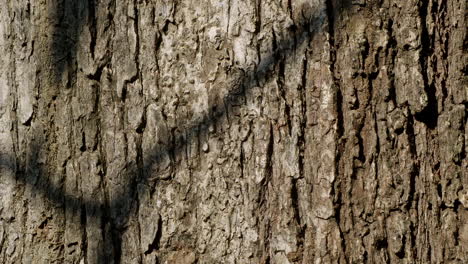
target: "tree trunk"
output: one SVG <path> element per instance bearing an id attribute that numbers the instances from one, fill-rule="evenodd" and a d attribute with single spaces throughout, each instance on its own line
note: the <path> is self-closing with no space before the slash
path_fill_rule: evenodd
<path id="1" fill-rule="evenodd" d="M 0 263 L 334 263 L 468 263 L 467 75 L 466 0 L 247 0 L 138 0 L 131 1 L 63 0 L 41 1 L 1 0 L 0 17 Z"/>

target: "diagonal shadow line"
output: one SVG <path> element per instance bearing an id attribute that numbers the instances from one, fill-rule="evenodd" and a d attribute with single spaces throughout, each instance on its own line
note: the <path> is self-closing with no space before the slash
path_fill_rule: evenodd
<path id="1" fill-rule="evenodd" d="M 326 19 L 327 13 L 333 12 L 328 5 L 327 10 L 316 10 L 314 14 L 303 12 L 303 20 L 289 30 L 293 37 L 277 41 L 276 50 L 263 59 L 257 69 L 249 74 L 245 74 L 239 81 L 239 89 L 230 89 L 222 102 L 212 105 L 209 113 L 196 122 L 187 124 L 185 140 L 176 146 L 161 148 L 154 147 L 148 151 L 149 155 L 144 158 L 143 167 L 133 166 L 127 169 L 127 174 L 133 181 L 143 185 L 148 188 L 149 171 L 153 165 L 161 162 L 168 153 L 176 156 L 184 153 L 186 144 L 196 137 L 200 127 L 219 122 L 239 96 L 249 96 L 252 87 L 261 82 L 265 82 L 277 63 L 295 52 L 296 48 L 306 41 L 311 41 L 314 35 L 320 31 L 313 26 L 322 25 L 320 20 Z M 62 186 L 56 184 L 51 181 L 44 169 L 44 164 L 40 164 L 37 159 L 37 154 L 41 148 L 40 144 L 34 143 L 30 146 L 31 154 L 24 164 L 12 164 L 15 158 L 0 152 L 0 169 L 6 169 L 16 174 L 16 180 L 24 184 L 36 184 L 34 191 L 39 191 L 51 202 L 65 206 L 64 210 L 76 211 L 86 209 L 87 216 L 93 217 L 103 217 L 102 211 L 108 211 L 114 218 L 121 218 L 115 225 L 120 231 L 124 228 L 132 207 L 131 203 L 135 201 L 136 195 L 135 185 L 130 189 L 121 191 L 118 199 L 110 200 L 108 205 L 100 203 L 88 197 L 76 197 L 64 191 Z M 105 256 L 99 256 L 99 263 L 105 263 Z M 35 183 L 37 176 L 39 184 Z"/>

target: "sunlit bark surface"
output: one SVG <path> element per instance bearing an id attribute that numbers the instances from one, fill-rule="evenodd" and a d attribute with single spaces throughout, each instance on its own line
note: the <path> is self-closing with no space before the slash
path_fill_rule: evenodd
<path id="1" fill-rule="evenodd" d="M 0 0 L 0 263 L 174 263 L 179 264 L 210 263 L 468 263 L 467 73 L 466 0 L 183 0 Z"/>

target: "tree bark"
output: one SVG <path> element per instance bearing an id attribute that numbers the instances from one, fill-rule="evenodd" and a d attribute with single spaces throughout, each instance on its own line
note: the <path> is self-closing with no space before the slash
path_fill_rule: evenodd
<path id="1" fill-rule="evenodd" d="M 467 77 L 466 0 L 247 0 L 147 0 L 143 1 L 79 0 L 28 1 L 1 0 L 0 17 L 0 263 L 8 263 L 436 263 L 468 263 Z"/>

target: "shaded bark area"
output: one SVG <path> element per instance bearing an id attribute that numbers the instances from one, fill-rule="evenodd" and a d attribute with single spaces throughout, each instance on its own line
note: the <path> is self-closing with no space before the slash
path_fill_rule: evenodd
<path id="1" fill-rule="evenodd" d="M 0 263 L 464 263 L 468 261 L 467 90 L 466 69 L 466 1 L 456 0 L 346 0 L 276 0 L 130 1 L 59 0 L 53 1 L 1 1 L 0 21 Z"/>

